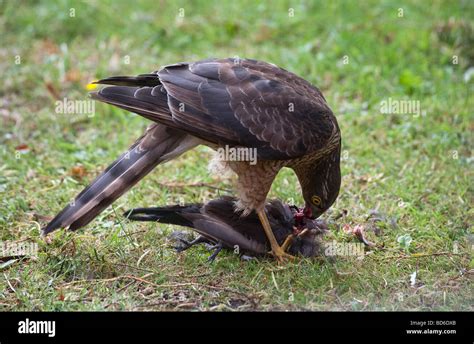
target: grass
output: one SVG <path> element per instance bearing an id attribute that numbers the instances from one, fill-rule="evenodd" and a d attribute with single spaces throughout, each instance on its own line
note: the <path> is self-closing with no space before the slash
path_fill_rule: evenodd
<path id="1" fill-rule="evenodd" d="M 430 6 L 416 1 L 318 2 L 305 1 L 256 4 L 252 1 L 196 2 L 143 1 L 114 3 L 108 1 L 0 2 L 0 69 L 3 81 L 0 93 L 0 241 L 38 243 L 38 257 L 0 263 L 0 310 L 459 310 L 474 310 L 472 209 L 473 87 L 473 5 L 469 2 L 434 1 Z M 134 140 L 146 128 L 147 120 L 106 105 L 96 103 L 95 116 L 55 113 L 56 99 L 84 100 L 88 96 L 84 86 L 93 79 L 113 75 L 146 73 L 168 63 L 212 57 L 237 56 L 267 60 L 303 76 L 321 89 L 339 120 L 343 138 L 342 187 L 338 201 L 324 217 L 332 221 L 332 230 L 326 242 L 357 242 L 339 229 L 345 224 L 378 227 L 379 235 L 368 229 L 368 237 L 384 249 L 366 251 L 362 257 L 339 256 L 334 259 L 300 260 L 280 267 L 270 260 L 243 262 L 231 252 L 222 253 L 213 264 L 206 263 L 208 252 L 202 246 L 177 255 L 166 238 L 175 228 L 165 225 L 129 223 L 120 214 L 131 207 L 202 201 L 219 195 L 215 189 L 185 185 L 201 182 L 229 190 L 233 181 L 208 175 L 206 161 L 211 152 L 201 147 L 157 169 L 86 228 L 76 233 L 56 232 L 47 243 L 40 236 L 39 228 L 47 221 L 41 216 L 53 216 Z M 269 196 L 303 204 L 296 178 L 289 169 L 280 172 Z M 420 101 L 421 115 L 381 113 L 381 102 L 390 99 Z M 375 225 L 368 217 L 373 208 L 385 216 Z M 402 246 L 400 237 L 410 237 L 411 244 Z M 178 181 L 183 187 L 165 186 Z"/>

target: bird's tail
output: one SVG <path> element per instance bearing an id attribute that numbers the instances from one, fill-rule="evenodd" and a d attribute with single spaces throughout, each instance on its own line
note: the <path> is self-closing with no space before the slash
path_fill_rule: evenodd
<path id="1" fill-rule="evenodd" d="M 135 221 L 150 221 L 189 227 L 194 228 L 193 222 L 182 215 L 185 214 L 199 214 L 203 205 L 201 204 L 191 204 L 182 206 L 176 205 L 160 207 L 140 208 L 136 208 L 129 210 L 124 213 L 124 216 L 130 220 Z"/>
<path id="2" fill-rule="evenodd" d="M 43 229 L 43 236 L 59 228 L 67 228 L 75 230 L 86 225 L 108 206 L 123 194 L 159 164 L 172 159 L 180 155 L 198 144 L 195 138 L 160 124 L 152 124 L 143 136 L 136 141 L 132 147 L 115 161 L 85 189 Z"/>

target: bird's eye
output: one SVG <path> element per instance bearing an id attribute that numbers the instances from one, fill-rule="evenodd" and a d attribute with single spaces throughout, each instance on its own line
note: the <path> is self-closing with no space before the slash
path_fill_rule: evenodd
<path id="1" fill-rule="evenodd" d="M 313 195 L 311 199 L 312 204 L 316 206 L 320 206 L 321 204 L 321 198 L 319 196 Z"/>

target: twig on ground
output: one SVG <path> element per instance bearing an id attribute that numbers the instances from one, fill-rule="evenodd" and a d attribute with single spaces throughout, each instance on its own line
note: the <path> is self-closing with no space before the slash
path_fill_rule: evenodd
<path id="1" fill-rule="evenodd" d="M 101 279 L 79 280 L 65 283 L 59 286 L 59 288 L 65 288 L 76 284 L 87 283 L 106 283 L 124 279 L 131 279 L 137 282 L 144 283 L 157 288 L 174 288 L 188 286 L 200 287 L 215 290 L 223 291 L 236 294 L 244 297 L 248 299 L 252 302 L 254 302 L 253 297 L 243 292 L 238 291 L 230 288 L 216 286 L 194 282 L 171 283 L 165 284 L 157 284 L 153 282 L 144 279 L 154 274 L 155 273 L 150 273 L 140 277 L 132 275 L 123 275 L 111 278 L 105 279 Z"/>
<path id="2" fill-rule="evenodd" d="M 433 253 L 425 254 L 421 253 L 409 255 L 404 255 L 392 256 L 382 257 L 382 259 L 406 259 L 419 258 L 437 256 L 461 256 L 470 255 L 467 253 L 462 253 L 442 252 L 436 252 L 438 253 Z"/>

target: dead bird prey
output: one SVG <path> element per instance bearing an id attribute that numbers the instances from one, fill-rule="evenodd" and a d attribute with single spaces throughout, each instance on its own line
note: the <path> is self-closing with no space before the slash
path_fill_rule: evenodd
<path id="1" fill-rule="evenodd" d="M 269 251 L 268 242 L 257 214 L 253 212 L 245 217 L 241 217 L 241 211 L 234 212 L 236 198 L 226 196 L 210 201 L 205 204 L 193 204 L 181 206 L 177 205 L 171 206 L 147 208 L 136 208 L 123 213 L 128 219 L 136 221 L 152 221 L 189 227 L 193 229 L 201 235 L 190 243 L 180 239 L 185 245 L 182 250 L 199 243 L 213 243 L 215 251 L 208 259 L 212 261 L 223 248 L 234 250 L 238 249 L 239 253 L 255 256 L 265 255 Z M 293 255 L 300 255 L 304 257 L 313 257 L 323 253 L 321 238 L 327 230 L 327 226 L 324 221 L 305 218 L 297 221 L 296 215 L 299 211 L 295 206 L 291 207 L 278 200 L 272 200 L 265 205 L 265 210 L 274 235 L 279 245 Z"/>
<path id="2" fill-rule="evenodd" d="M 196 146 L 203 144 L 219 151 L 228 147 L 239 149 L 244 148 L 256 152 L 256 161 L 225 161 L 226 167 L 238 174 L 237 189 L 239 197 L 238 205 L 244 215 L 256 211 L 271 248 L 271 252 L 279 261 L 292 257 L 282 249 L 275 238 L 265 211 L 266 197 L 277 174 L 285 166 L 294 170 L 301 185 L 305 206 L 302 216 L 316 219 L 333 204 L 338 195 L 341 181 L 340 166 L 341 136 L 337 121 L 320 90 L 296 75 L 269 63 L 248 59 L 228 58 L 204 60 L 192 63 L 179 63 L 166 66 L 156 72 L 134 76 L 117 76 L 101 80 L 96 83 L 111 85 L 91 94 L 92 98 L 138 114 L 154 122 L 140 138 L 85 189 L 44 228 L 43 235 L 62 227 L 74 230 L 86 225 L 107 207 L 152 170 L 157 165 L 173 159 Z"/>

